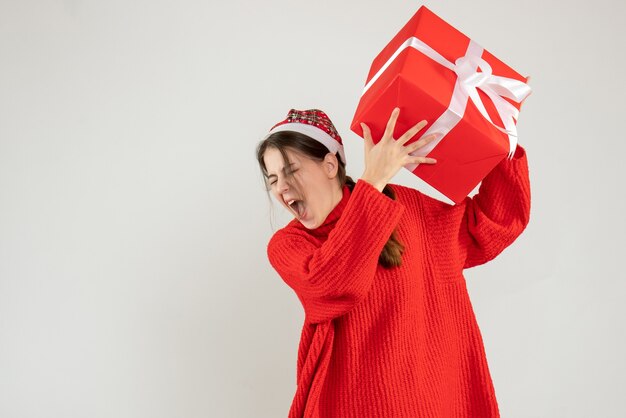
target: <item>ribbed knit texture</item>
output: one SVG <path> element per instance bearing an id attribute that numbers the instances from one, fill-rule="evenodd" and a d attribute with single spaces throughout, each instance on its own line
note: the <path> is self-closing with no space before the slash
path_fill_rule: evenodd
<path id="1" fill-rule="evenodd" d="M 305 318 L 298 350 L 296 391 L 288 418 L 388 418 L 477 418 L 500 417 L 481 335 L 467 291 L 463 270 L 492 260 L 515 240 L 527 225 L 530 211 L 530 191 L 526 151 L 519 145 L 512 160 L 505 159 L 495 167 L 483 181 L 478 194 L 454 206 L 436 200 L 408 187 L 392 184 L 398 200 L 392 200 L 363 180 L 358 180 L 352 192 L 344 185 L 342 199 L 319 228 L 310 231 L 295 219 L 274 234 L 268 245 L 268 259 L 281 277 L 295 292 L 304 307 Z M 379 254 L 395 228 L 405 248 L 400 267 L 386 269 L 378 264 Z"/>

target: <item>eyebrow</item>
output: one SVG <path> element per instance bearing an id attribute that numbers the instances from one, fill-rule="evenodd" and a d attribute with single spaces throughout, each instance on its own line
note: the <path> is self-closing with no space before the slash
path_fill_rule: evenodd
<path id="1" fill-rule="evenodd" d="M 268 179 L 272 177 L 278 177 L 274 174 L 271 174 L 267 176 L 267 180 Z M 290 163 L 287 167 L 291 167 L 292 166 L 296 164 L 294 163 Z M 285 167 L 283 167 L 281 171 L 283 171 L 284 172 L 286 167 Z"/>

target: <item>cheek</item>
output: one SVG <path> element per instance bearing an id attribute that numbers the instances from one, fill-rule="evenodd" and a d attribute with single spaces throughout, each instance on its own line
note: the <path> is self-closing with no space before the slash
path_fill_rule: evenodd
<path id="1" fill-rule="evenodd" d="M 325 179 L 323 174 L 318 170 L 309 170 L 311 171 L 301 172 L 299 171 L 295 173 L 295 176 L 300 184 L 301 184 L 305 192 L 309 191 L 313 193 L 317 192 L 323 185 Z"/>

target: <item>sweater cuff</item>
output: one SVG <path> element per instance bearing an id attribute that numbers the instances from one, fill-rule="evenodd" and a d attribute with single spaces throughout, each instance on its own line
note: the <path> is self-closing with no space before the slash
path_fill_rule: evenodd
<path id="1" fill-rule="evenodd" d="M 512 160 L 518 160 L 522 158 L 522 157 L 526 157 L 526 153 L 525 149 L 518 144 L 514 152 Z"/>
<path id="2" fill-rule="evenodd" d="M 377 202 L 381 202 L 381 204 L 387 204 L 391 202 L 392 205 L 398 205 L 403 207 L 403 205 L 396 200 L 391 198 L 381 191 L 380 191 L 370 183 L 365 180 L 359 178 L 356 182 L 354 188 L 352 192 L 353 194 L 357 189 L 357 187 L 369 195 L 376 196 L 378 197 L 371 197 Z"/>
<path id="3" fill-rule="evenodd" d="M 527 156 L 526 151 L 522 146 L 517 145 L 514 154 L 510 160 L 507 156 L 495 166 L 493 171 L 502 171 L 518 173 L 523 170 L 527 170 Z"/>
<path id="4" fill-rule="evenodd" d="M 366 212 L 372 212 L 383 215 L 374 216 L 370 217 L 373 222 L 380 222 L 380 227 L 384 228 L 385 224 L 391 223 L 395 225 L 399 220 L 405 208 L 403 204 L 398 201 L 391 198 L 377 189 L 373 185 L 362 179 L 358 179 L 355 184 L 348 204 Z"/>

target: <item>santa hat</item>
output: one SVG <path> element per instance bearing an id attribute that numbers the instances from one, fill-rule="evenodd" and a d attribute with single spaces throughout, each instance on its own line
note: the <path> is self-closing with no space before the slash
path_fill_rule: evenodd
<path id="1" fill-rule="evenodd" d="M 326 146 L 333 154 L 339 153 L 341 160 L 345 166 L 346 162 L 342 140 L 334 125 L 326 114 L 322 111 L 318 109 L 299 110 L 291 109 L 288 114 L 286 119 L 273 126 L 265 137 L 264 140 L 274 133 L 284 131 L 293 131 L 301 133 L 310 137 Z"/>

